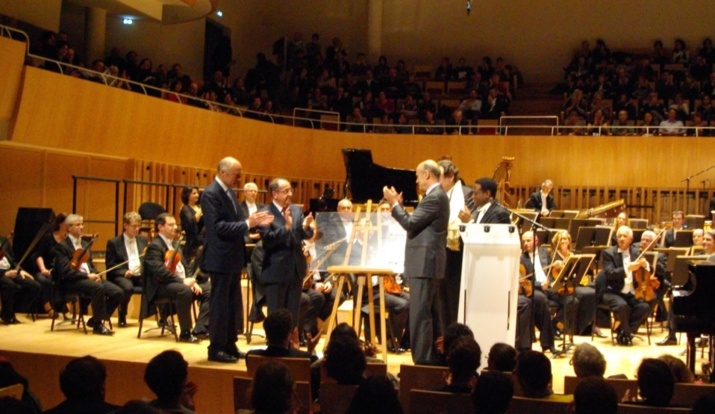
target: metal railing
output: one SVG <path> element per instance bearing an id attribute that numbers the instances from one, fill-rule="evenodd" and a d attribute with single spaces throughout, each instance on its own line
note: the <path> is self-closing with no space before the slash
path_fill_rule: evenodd
<path id="1" fill-rule="evenodd" d="M 389 124 L 361 123 L 341 121 L 339 112 L 319 110 L 308 108 L 294 108 L 292 115 L 274 115 L 240 106 L 230 105 L 204 99 L 197 96 L 174 92 L 169 90 L 63 62 L 30 53 L 30 45 L 29 38 L 25 32 L 0 24 L 0 35 L 12 37 L 12 33 L 17 33 L 25 39 L 27 56 L 43 62 L 50 62 L 59 68 L 60 73 L 65 74 L 67 67 L 75 70 L 87 80 L 100 82 L 110 87 L 121 87 L 134 92 L 140 92 L 147 96 L 165 98 L 170 95 L 175 96 L 177 101 L 184 101 L 192 105 L 229 115 L 261 120 L 265 122 L 276 123 L 285 119 L 294 126 L 301 127 L 332 129 L 323 127 L 322 123 L 336 125 L 336 131 L 371 133 L 403 133 L 433 135 L 444 134 L 473 135 L 479 135 L 479 129 L 493 129 L 496 135 L 508 135 L 509 131 L 543 130 L 545 135 L 595 135 L 599 136 L 612 135 L 632 136 L 637 135 L 649 136 L 658 135 L 664 128 L 657 126 L 627 126 L 618 128 L 631 129 L 633 133 L 621 134 L 611 134 L 614 127 L 578 125 L 574 126 L 560 125 L 560 119 L 557 115 L 541 116 L 521 116 L 509 115 L 500 117 L 497 125 L 485 124 L 456 125 L 440 124 L 433 125 L 417 124 Z M 684 135 L 699 137 L 715 136 L 715 127 L 702 127 L 683 127 Z M 554 121 L 556 123 L 527 125 L 507 125 L 508 120 L 537 119 Z M 298 116 L 298 112 L 324 114 L 337 117 L 337 121 L 329 120 L 322 121 L 308 116 Z M 586 134 L 590 127 L 591 132 Z"/>

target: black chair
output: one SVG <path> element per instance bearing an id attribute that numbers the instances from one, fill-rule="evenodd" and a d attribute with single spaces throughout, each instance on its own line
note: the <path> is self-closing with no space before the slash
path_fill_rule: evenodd
<path id="1" fill-rule="evenodd" d="M 146 277 L 142 274 L 141 308 L 140 308 L 138 324 L 139 323 L 137 339 L 141 338 L 144 319 L 148 316 L 149 310 L 153 308 L 156 322 L 161 331 L 160 333 L 162 337 L 166 329 L 170 330 L 174 334 L 176 342 L 179 342 L 179 335 L 177 327 L 175 323 L 174 315 L 175 311 L 175 300 L 168 298 L 156 298 L 149 302 L 145 295 L 146 289 Z M 164 315 L 168 320 L 168 324 L 164 320 Z M 151 328 L 146 331 L 148 331 L 157 328 Z M 158 318 L 161 314 L 162 318 Z"/>
<path id="2" fill-rule="evenodd" d="M 77 293 L 61 293 L 62 303 L 56 310 L 55 308 L 52 316 L 51 331 L 54 331 L 55 322 L 59 314 L 64 310 L 63 308 L 67 303 L 71 303 L 72 313 L 71 322 L 73 326 L 76 323 L 78 329 L 81 327 L 86 335 L 87 333 L 86 323 L 84 317 L 85 315 L 83 307 L 81 304 L 82 296 Z"/>

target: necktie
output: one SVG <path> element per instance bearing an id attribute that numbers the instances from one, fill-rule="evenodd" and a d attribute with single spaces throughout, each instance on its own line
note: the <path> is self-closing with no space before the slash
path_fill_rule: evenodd
<path id="1" fill-rule="evenodd" d="M 231 201 L 233 206 L 234 212 L 235 213 L 237 214 L 238 213 L 237 202 L 235 194 L 231 188 L 230 187 L 227 191 L 227 194 Z"/>

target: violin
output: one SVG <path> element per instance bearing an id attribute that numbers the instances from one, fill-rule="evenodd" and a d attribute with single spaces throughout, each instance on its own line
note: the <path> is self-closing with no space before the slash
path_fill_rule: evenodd
<path id="1" fill-rule="evenodd" d="M 520 275 L 519 282 L 519 288 L 518 293 L 526 296 L 527 297 L 531 297 L 533 293 L 533 286 L 530 280 L 534 273 L 527 275 L 526 273 L 526 269 L 524 265 L 520 263 L 519 270 Z"/>
<path id="2" fill-rule="evenodd" d="M 641 267 L 633 273 L 635 296 L 636 299 L 641 301 L 650 302 L 656 299 L 656 292 L 660 285 L 660 281 L 655 277 L 652 272 L 643 267 Z M 656 236 L 641 252 L 635 262 L 639 261 L 645 254 L 648 250 L 655 246 L 657 241 L 665 230 L 663 228 Z"/>
<path id="3" fill-rule="evenodd" d="M 70 261 L 70 266 L 72 270 L 78 271 L 82 265 L 88 262 L 91 256 L 89 251 L 91 247 L 94 242 L 99 236 L 98 234 L 94 234 L 89 241 L 83 248 L 79 248 L 75 250 Z"/>
<path id="4" fill-rule="evenodd" d="M 5 256 L 5 247 L 9 241 L 13 238 L 14 232 L 10 232 L 8 236 L 0 245 L 0 260 L 2 260 Z"/>
<path id="5" fill-rule="evenodd" d="M 181 233 L 177 233 L 178 237 L 172 244 L 173 250 L 168 250 L 165 254 L 165 258 L 164 265 L 171 273 L 175 273 L 179 263 L 181 263 L 182 256 L 180 250 L 180 245 L 185 233 L 182 231 Z"/>

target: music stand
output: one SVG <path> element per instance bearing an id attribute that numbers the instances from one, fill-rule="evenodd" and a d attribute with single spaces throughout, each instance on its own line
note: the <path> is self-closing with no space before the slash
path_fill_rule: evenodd
<path id="1" fill-rule="evenodd" d="M 573 305 L 575 298 L 575 290 L 585 275 L 596 255 L 594 254 L 587 254 L 575 255 L 570 256 L 552 284 L 551 289 L 557 292 L 563 288 L 567 296 L 571 296 L 571 301 L 565 305 L 564 312 L 564 320 L 570 320 L 562 337 L 562 349 L 553 355 L 553 358 L 567 354 L 570 348 L 573 344 L 573 337 L 576 326 L 576 311 Z M 566 344 L 567 336 L 569 341 L 568 345 Z"/>
<path id="2" fill-rule="evenodd" d="M 693 230 L 681 230 L 675 232 L 675 238 L 672 247 L 692 247 L 692 238 Z"/>

